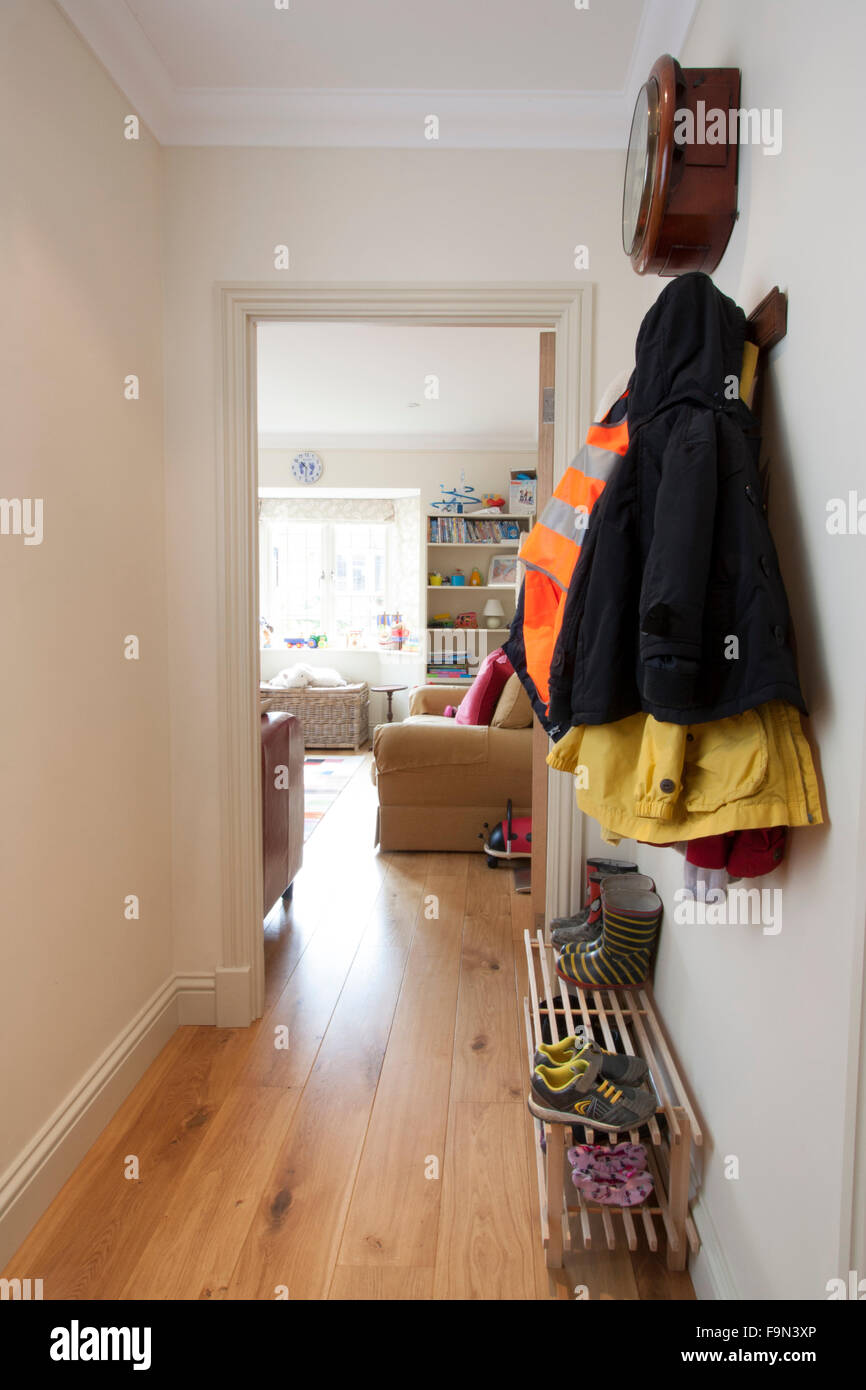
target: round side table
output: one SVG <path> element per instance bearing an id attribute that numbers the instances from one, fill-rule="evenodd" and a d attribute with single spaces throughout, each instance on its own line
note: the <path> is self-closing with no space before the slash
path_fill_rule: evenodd
<path id="1" fill-rule="evenodd" d="M 370 687 L 373 692 L 386 694 L 388 703 L 387 712 L 387 723 L 393 722 L 393 710 L 392 705 L 393 695 L 400 691 L 407 690 L 407 685 L 383 685 Z"/>

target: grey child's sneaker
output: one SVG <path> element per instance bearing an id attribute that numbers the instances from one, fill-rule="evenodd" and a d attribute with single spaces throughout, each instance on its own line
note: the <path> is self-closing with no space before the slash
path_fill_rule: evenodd
<path id="1" fill-rule="evenodd" d="M 607 1080 L 600 1076 L 598 1059 L 581 1060 L 559 1067 L 536 1066 L 531 1077 L 531 1089 L 527 1102 L 532 1115 L 549 1122 L 570 1123 L 579 1122 L 592 1128 L 614 1133 L 639 1128 L 653 1115 L 657 1107 L 656 1097 L 651 1089 L 636 1089 Z"/>
<path id="2" fill-rule="evenodd" d="M 571 1035 L 555 1043 L 539 1044 L 534 1060 L 534 1065 L 555 1068 L 581 1060 L 598 1058 L 600 1075 L 606 1080 L 634 1087 L 647 1079 L 649 1068 L 643 1058 L 629 1054 L 606 1051 L 582 1032 L 576 1035 Z"/>

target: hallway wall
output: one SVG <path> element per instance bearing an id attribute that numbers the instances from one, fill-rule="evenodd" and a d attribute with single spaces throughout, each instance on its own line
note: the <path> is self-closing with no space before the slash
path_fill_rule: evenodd
<path id="1" fill-rule="evenodd" d="M 866 688 L 866 648 L 862 610 L 863 536 L 827 534 L 827 501 L 863 487 L 862 456 L 850 428 L 851 413 L 862 393 L 862 313 L 866 288 L 861 242 L 866 200 L 860 169 L 861 54 L 866 44 L 866 13 L 859 4 L 833 3 L 817 13 L 806 0 L 703 0 L 681 56 L 684 64 L 742 67 L 742 105 L 782 109 L 783 145 L 778 157 L 741 146 L 738 224 L 714 280 L 749 312 L 776 283 L 789 293 L 789 334 L 773 355 L 764 418 L 765 454 L 770 460 L 769 515 L 795 624 L 800 674 L 825 791 L 825 826 L 794 830 L 786 864 L 761 884 L 782 890 L 782 930 L 764 935 L 760 925 L 679 926 L 673 921 L 674 892 L 682 883 L 682 860 L 675 852 L 624 843 L 613 853 L 634 858 L 658 881 L 667 909 L 656 976 L 657 996 L 705 1118 L 708 1140 L 698 1221 L 708 1245 L 691 1267 L 699 1297 L 716 1287 L 743 1298 L 824 1299 L 828 1279 L 847 1276 L 851 1212 L 845 1207 L 853 1150 L 866 897 L 863 880 L 864 692 Z M 726 1156 L 739 1158 L 739 1179 L 725 1178 Z"/>
<path id="2" fill-rule="evenodd" d="M 160 149 L 144 128 L 135 142 L 122 135 L 129 105 L 50 0 L 4 0 L 0 17 L 0 166 L 4 170 L 1 256 L 6 354 L 0 376 L 4 497 L 42 501 L 42 544 L 25 545 L 23 535 L 0 534 L 0 786 L 0 877 L 3 921 L 0 991 L 4 1060 L 0 1132 L 0 1215 L 43 1162 L 52 1167 L 53 1119 L 61 1127 L 87 1107 L 86 1082 L 117 1038 L 132 1026 L 171 970 L 169 785 L 164 516 Z M 76 1143 L 52 1170 L 55 1189 L 104 1123 L 91 1112 Z M 19 1204 L 0 1237 L 0 1261 L 30 1223 Z M 132 633 L 140 639 L 140 661 L 124 659 L 124 638 Z M 124 400 L 124 377 L 140 377 L 140 400 Z M 125 898 L 134 893 L 140 900 L 140 919 L 125 919 Z"/>

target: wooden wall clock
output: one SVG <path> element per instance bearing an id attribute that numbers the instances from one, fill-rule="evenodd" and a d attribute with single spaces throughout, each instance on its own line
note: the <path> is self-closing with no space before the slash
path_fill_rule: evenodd
<path id="1" fill-rule="evenodd" d="M 738 133 L 726 116 L 740 107 L 740 69 L 683 68 L 671 55 L 663 55 L 654 65 L 637 98 L 630 133 L 623 192 L 622 221 L 623 247 L 637 273 L 671 276 L 694 270 L 710 272 L 718 265 L 729 240 L 737 214 Z M 725 140 L 718 142 L 719 126 L 710 124 L 708 141 L 708 114 L 720 111 L 725 113 Z M 691 113 L 695 137 L 681 143 L 674 137 L 687 131 L 684 108 Z"/>

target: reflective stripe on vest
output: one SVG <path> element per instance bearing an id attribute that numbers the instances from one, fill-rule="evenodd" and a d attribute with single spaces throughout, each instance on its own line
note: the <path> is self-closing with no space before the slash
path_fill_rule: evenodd
<path id="1" fill-rule="evenodd" d="M 520 552 L 520 559 L 525 567 L 523 633 L 526 667 L 542 700 L 547 703 L 549 696 L 549 669 L 560 628 L 569 585 L 579 556 L 591 510 L 628 445 L 627 420 L 613 424 L 593 424 L 588 432 L 586 441 L 560 481 Z"/>

